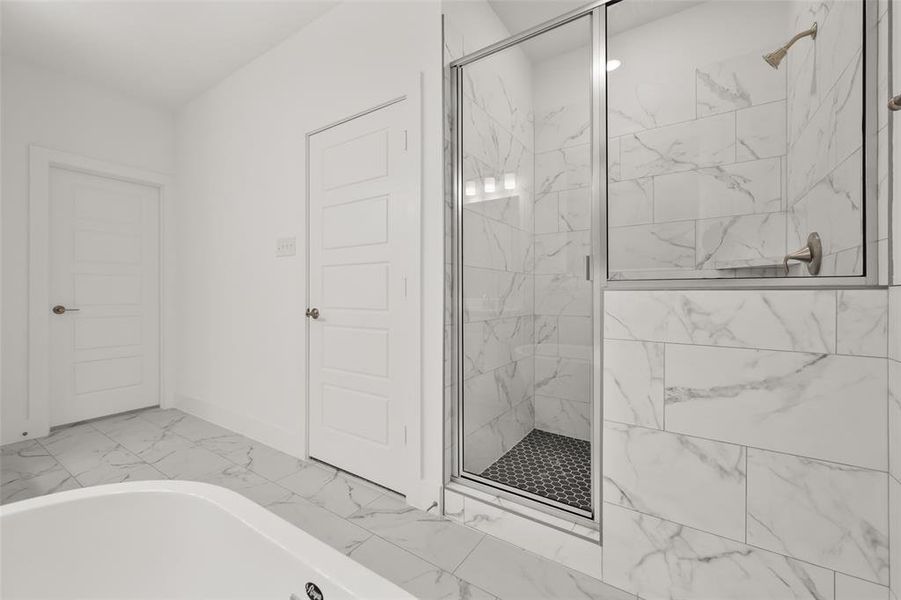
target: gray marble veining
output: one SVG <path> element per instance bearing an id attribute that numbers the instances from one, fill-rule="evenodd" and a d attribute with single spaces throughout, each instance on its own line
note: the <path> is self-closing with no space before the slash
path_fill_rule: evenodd
<path id="1" fill-rule="evenodd" d="M 665 396 L 666 428 L 672 431 L 740 444 L 882 470 L 887 468 L 886 406 L 887 390 L 886 360 L 877 358 L 690 346 L 668 345 L 665 352 L 666 368 Z"/>
<path id="2" fill-rule="evenodd" d="M 764 349 L 835 353 L 835 332 L 836 296 L 832 290 L 800 291 L 721 290 L 714 293 L 699 291 L 606 292 L 605 297 L 605 338 Z"/>
<path id="3" fill-rule="evenodd" d="M 888 495 L 888 480 L 885 473 L 759 450 L 749 449 L 748 476 L 750 482 L 748 500 L 748 542 L 757 546 L 779 552 L 881 584 L 889 583 L 889 525 L 884 503 Z"/>
<path id="4" fill-rule="evenodd" d="M 745 532 L 745 496 L 747 482 L 745 448 L 646 428 L 607 422 L 604 429 L 603 497 L 605 501 L 681 523 L 731 539 L 743 541 Z"/>
<path id="5" fill-rule="evenodd" d="M 833 571 L 745 544 L 610 504 L 604 504 L 604 520 L 605 528 L 604 578 L 610 584 L 632 592 L 647 600 L 665 600 L 699 598 L 741 600 L 800 600 L 834 600 Z"/>

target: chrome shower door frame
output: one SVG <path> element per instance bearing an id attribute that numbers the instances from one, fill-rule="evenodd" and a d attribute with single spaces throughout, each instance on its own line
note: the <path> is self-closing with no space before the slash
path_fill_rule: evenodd
<path id="1" fill-rule="evenodd" d="M 454 446 L 451 481 L 527 505 L 538 510 L 599 529 L 601 514 L 601 502 L 603 351 L 604 290 L 607 283 L 607 239 L 606 216 L 607 193 L 606 94 L 606 5 L 617 0 L 603 0 L 571 12 L 461 58 L 450 63 L 450 97 L 453 104 L 453 133 L 452 137 L 454 220 L 452 363 L 454 382 L 452 425 Z M 592 350 L 590 386 L 591 416 L 590 434 L 592 511 L 590 513 L 463 471 L 463 371 L 461 358 L 463 349 L 463 192 L 463 163 L 461 115 L 464 66 L 584 17 L 590 17 L 591 37 L 591 57 L 589 73 L 591 97 L 591 230 Z"/>

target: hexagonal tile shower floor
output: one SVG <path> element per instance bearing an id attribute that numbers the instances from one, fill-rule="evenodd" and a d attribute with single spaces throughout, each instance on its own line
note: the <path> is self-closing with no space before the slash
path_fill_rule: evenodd
<path id="1" fill-rule="evenodd" d="M 591 511 L 590 468 L 590 442 L 535 429 L 482 473 L 482 477 L 586 511 Z"/>

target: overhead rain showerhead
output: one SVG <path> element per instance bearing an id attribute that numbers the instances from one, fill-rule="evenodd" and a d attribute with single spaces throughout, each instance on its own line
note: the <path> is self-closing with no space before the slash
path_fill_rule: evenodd
<path id="1" fill-rule="evenodd" d="M 783 46 L 776 50 L 767 54 L 763 55 L 763 59 L 771 66 L 777 70 L 781 62 L 784 59 L 792 45 L 801 39 L 808 36 L 814 40 L 816 39 L 818 26 L 816 22 L 808 29 L 797 34 Z"/>

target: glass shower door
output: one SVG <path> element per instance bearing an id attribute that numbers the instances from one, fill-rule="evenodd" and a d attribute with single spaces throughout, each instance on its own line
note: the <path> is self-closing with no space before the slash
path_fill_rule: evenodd
<path id="1" fill-rule="evenodd" d="M 672 2 L 665 0 L 627 0 L 607 7 L 607 48 L 610 57 L 622 65 L 607 77 L 609 152 L 614 158 L 608 177 L 609 240 L 609 278 L 613 280 L 856 277 L 873 274 L 863 225 L 876 223 L 864 199 L 864 1 L 824 1 L 760 2 L 755 0 Z"/>
<path id="2" fill-rule="evenodd" d="M 592 236 L 597 217 L 592 168 L 592 15 L 588 15 L 459 67 L 458 112 L 460 177 L 458 199 L 458 276 L 461 282 L 460 346 L 459 457 L 461 475 L 584 516 L 592 515 L 592 441 L 595 430 L 592 377 L 594 299 L 591 256 L 599 250 Z"/>

